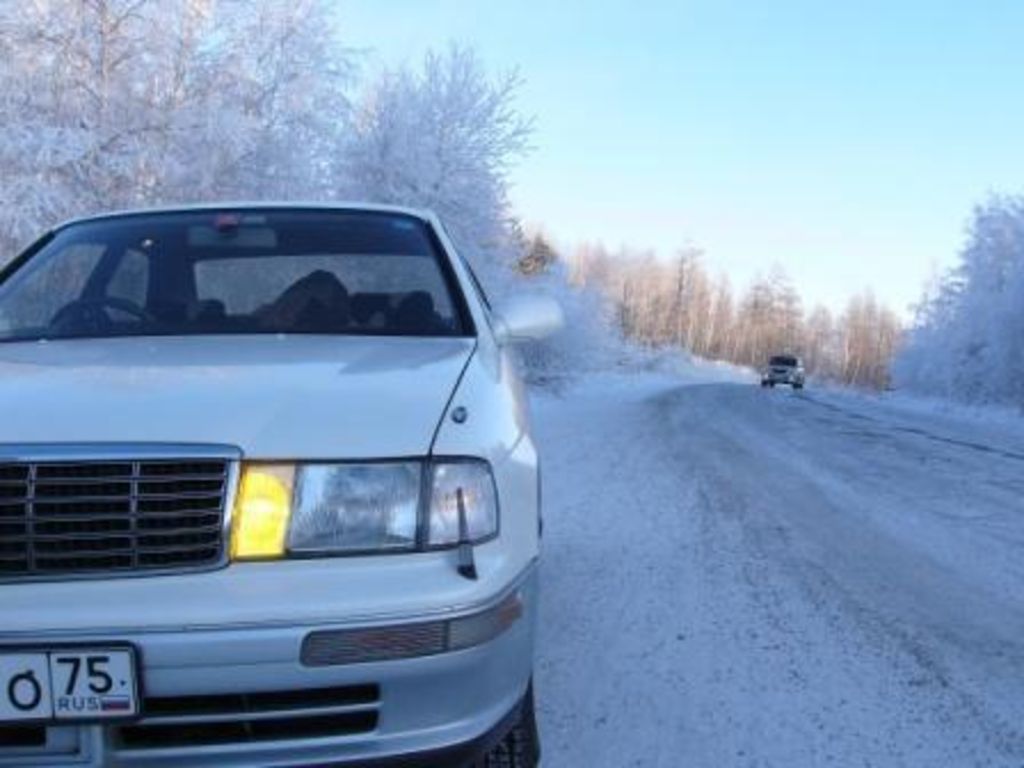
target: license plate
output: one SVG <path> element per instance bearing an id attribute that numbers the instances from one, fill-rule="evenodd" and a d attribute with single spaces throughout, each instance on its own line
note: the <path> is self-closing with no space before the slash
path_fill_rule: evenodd
<path id="1" fill-rule="evenodd" d="M 62 723 L 87 721 L 92 722 L 131 718 L 139 714 L 135 656 L 131 648 L 97 648 L 60 650 L 0 652 L 0 723 L 29 721 Z"/>

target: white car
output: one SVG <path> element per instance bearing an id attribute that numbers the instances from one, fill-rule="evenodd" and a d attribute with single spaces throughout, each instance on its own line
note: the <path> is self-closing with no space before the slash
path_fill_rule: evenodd
<path id="1" fill-rule="evenodd" d="M 803 364 L 799 358 L 789 355 L 772 356 L 768 364 L 762 372 L 761 387 L 773 387 L 779 384 L 789 385 L 796 390 L 804 389 L 805 381 L 805 372 Z"/>
<path id="2" fill-rule="evenodd" d="M 314 765 L 533 766 L 539 753 L 531 686 L 541 527 L 537 454 L 509 345 L 553 332 L 561 320 L 557 305 L 526 299 L 495 313 L 434 215 L 410 210 L 364 206 L 219 206 L 114 214 L 71 222 L 46 234 L 0 275 L 0 766 L 281 766 Z"/>

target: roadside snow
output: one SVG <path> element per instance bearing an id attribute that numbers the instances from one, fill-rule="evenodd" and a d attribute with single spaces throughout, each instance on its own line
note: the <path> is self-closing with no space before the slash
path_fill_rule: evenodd
<path id="1" fill-rule="evenodd" d="M 546 541 L 537 685 L 548 766 L 1021 766 L 1024 755 L 1024 612 L 1018 595 L 1024 568 L 1024 433 L 1016 423 L 993 432 L 978 420 L 833 392 L 761 391 L 744 371 L 682 364 L 673 372 L 657 369 L 591 376 L 535 399 L 535 421 L 544 461 Z"/>
<path id="2" fill-rule="evenodd" d="M 879 394 L 836 388 L 812 391 L 818 399 L 826 400 L 834 396 L 842 406 L 850 410 L 861 406 L 867 414 L 883 413 L 886 419 L 920 425 L 924 428 L 934 428 L 937 424 L 944 430 L 962 436 L 969 432 L 984 442 L 1001 441 L 1013 446 L 1024 445 L 1024 414 L 1020 409 L 993 405 L 969 405 L 944 399 L 915 395 L 900 391 Z"/>

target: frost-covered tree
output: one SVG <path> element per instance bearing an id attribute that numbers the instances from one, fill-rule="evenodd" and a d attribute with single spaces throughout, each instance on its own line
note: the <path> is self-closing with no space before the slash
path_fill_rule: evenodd
<path id="1" fill-rule="evenodd" d="M 809 373 L 826 373 L 839 370 L 841 365 L 837 353 L 837 325 L 832 313 L 826 306 L 818 305 L 810 312 L 805 321 L 804 328 L 804 363 Z"/>
<path id="2" fill-rule="evenodd" d="M 887 387 L 890 380 L 889 370 L 900 336 L 900 328 L 898 320 L 892 312 L 880 304 L 870 290 L 851 299 L 841 319 L 838 338 L 841 346 L 841 379 L 845 382 L 861 386 Z"/>
<path id="3" fill-rule="evenodd" d="M 566 331 L 547 342 L 523 350 L 531 374 L 538 378 L 579 369 L 606 359 L 618 336 L 606 320 L 603 299 L 597 294 L 571 286 L 569 270 L 550 244 L 532 273 L 525 276 L 519 268 L 530 253 L 530 242 L 523 235 L 509 204 L 509 172 L 528 149 L 532 123 L 517 110 L 515 100 L 520 81 L 516 74 L 492 78 L 472 49 L 453 46 L 443 53 L 428 52 L 420 68 L 406 67 L 384 71 L 365 87 L 354 108 L 352 124 L 341 152 L 337 187 L 349 198 L 432 209 L 441 217 L 461 254 L 471 263 L 497 305 L 517 292 L 551 295 L 561 304 L 566 315 Z"/>
<path id="4" fill-rule="evenodd" d="M 5 257 L 42 227 L 72 215 L 102 209 L 186 200 L 321 196 L 329 183 L 327 168 L 344 121 L 351 55 L 336 42 L 328 0 L 31 0 L 0 0 L 0 44 L 4 65 L 0 73 L 0 248 Z"/>
<path id="5" fill-rule="evenodd" d="M 226 42 L 220 67 L 232 76 L 234 91 L 230 98 L 253 127 L 249 152 L 241 158 L 231 181 L 247 199 L 318 200 L 336 196 L 337 152 L 349 129 L 350 91 L 356 80 L 355 52 L 343 45 L 336 27 L 337 14 L 332 0 L 220 0 L 221 17 L 213 26 Z"/>
<path id="6" fill-rule="evenodd" d="M 928 291 L 918 307 L 915 325 L 896 366 L 897 382 L 921 392 L 971 401 L 1024 406 L 1024 278 L 1024 197 L 995 197 L 975 209 L 958 267 Z"/>
<path id="7" fill-rule="evenodd" d="M 704 353 L 706 357 L 723 360 L 730 359 L 733 352 L 735 340 L 734 326 L 735 322 L 732 286 L 727 276 L 721 275 L 715 283 L 711 311 L 705 323 L 707 328 L 707 347 Z"/>
<path id="8" fill-rule="evenodd" d="M 445 53 L 428 52 L 420 68 L 404 67 L 383 72 L 365 88 L 355 107 L 352 129 L 343 148 L 343 159 L 338 186 L 351 197 L 432 209 L 446 222 L 456 243 L 488 281 L 515 262 L 521 249 L 508 198 L 508 175 L 515 162 L 526 152 L 532 126 L 514 106 L 519 79 L 515 74 L 491 79 L 473 50 L 452 45 Z"/>

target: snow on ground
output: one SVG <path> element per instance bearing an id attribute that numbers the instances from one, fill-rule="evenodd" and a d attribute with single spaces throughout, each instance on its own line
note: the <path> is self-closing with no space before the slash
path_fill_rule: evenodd
<path id="1" fill-rule="evenodd" d="M 885 411 L 886 418 L 901 422 L 906 426 L 921 425 L 927 429 L 939 425 L 963 438 L 969 432 L 988 444 L 996 440 L 1015 446 L 1024 445 L 1024 414 L 1018 409 L 1003 406 L 985 405 L 971 405 L 938 398 L 920 396 L 901 391 L 878 394 L 867 392 L 831 388 L 817 393 L 819 400 L 827 401 L 830 394 L 835 394 L 849 411 L 862 404 L 868 414 Z"/>
<path id="2" fill-rule="evenodd" d="M 1024 426 L 987 429 L 984 421 L 832 391 L 760 390 L 742 370 L 681 366 L 675 372 L 660 370 L 597 375 L 535 398 L 535 422 L 544 461 L 546 520 L 544 580 L 537 682 L 546 765 L 555 768 L 641 766 L 1021 766 L 1024 761 L 1024 556 Z"/>

